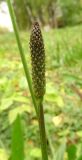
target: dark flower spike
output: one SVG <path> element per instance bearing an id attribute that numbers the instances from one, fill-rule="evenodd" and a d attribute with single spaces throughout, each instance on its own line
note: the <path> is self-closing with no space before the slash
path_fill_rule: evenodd
<path id="1" fill-rule="evenodd" d="M 39 24 L 37 23 L 39 22 L 35 22 L 33 25 L 33 26 L 30 38 L 30 46 L 31 54 L 32 70 L 32 78 L 33 86 L 35 97 L 40 98 L 42 98 L 44 96 L 45 92 L 45 53 L 43 40 Z"/>

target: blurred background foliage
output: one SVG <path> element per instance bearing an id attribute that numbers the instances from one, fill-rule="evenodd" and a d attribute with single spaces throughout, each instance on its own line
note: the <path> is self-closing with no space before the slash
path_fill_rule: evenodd
<path id="1" fill-rule="evenodd" d="M 39 22 L 42 26 L 49 25 L 51 27 L 62 27 L 68 25 L 73 25 L 82 22 L 82 1 L 80 0 L 45 0 L 47 1 L 41 0 L 14 0 L 13 3 L 14 6 L 17 19 L 17 20 L 19 24 L 20 30 L 23 26 L 27 28 L 27 26 L 30 27 L 30 26 L 36 17 L 37 18 Z"/>
<path id="2" fill-rule="evenodd" d="M 29 46 L 29 30 L 34 20 L 37 18 L 39 22 L 42 27 L 49 30 L 42 30 L 45 44 L 46 56 L 46 93 L 44 101 L 44 109 L 46 125 L 48 133 L 48 147 L 49 159 L 52 160 L 52 156 L 56 155 L 56 159 L 59 160 L 57 155 L 55 154 L 58 149 L 58 155 L 64 155 L 64 160 L 82 160 L 82 24 L 82 0 L 12 0 L 12 2 L 15 12 L 18 25 L 20 30 L 28 30 L 26 31 L 20 32 L 20 35 L 24 51 L 25 51 L 28 65 L 31 71 L 30 61 Z M 14 33 L 10 33 L 5 30 L 3 33 L 1 29 L 0 34 L 0 160 L 7 160 L 10 154 L 11 142 L 11 128 L 12 124 L 15 119 L 17 114 L 20 113 L 22 117 L 22 124 L 24 129 L 25 149 L 26 160 L 36 160 L 41 159 L 40 145 L 39 136 L 38 124 L 35 112 L 32 104 L 30 95 L 28 87 L 26 81 L 17 46 L 15 38 Z M 64 136 L 66 139 L 66 148 L 65 146 L 65 142 L 63 140 Z M 59 146 L 63 141 L 63 145 Z M 62 152 L 62 147 L 64 149 Z"/>
<path id="3" fill-rule="evenodd" d="M 58 149 L 57 160 L 61 160 L 58 157 L 62 154 L 65 158 L 61 159 L 68 160 L 82 160 L 82 33 L 82 25 L 78 25 L 80 26 L 68 27 L 61 29 L 52 29 L 46 33 L 43 29 L 43 36 L 45 44 L 46 52 L 46 94 L 44 100 L 44 109 L 46 126 L 47 130 L 48 142 L 48 146 L 49 160 L 56 155 L 56 152 Z M 0 52 L 0 111 L 0 160 L 8 160 L 8 156 L 10 155 L 12 123 L 13 123 L 18 113 L 20 113 L 22 119 L 22 123 L 24 131 L 25 154 L 26 158 L 25 160 L 32 160 L 30 159 L 36 160 L 41 159 L 39 135 L 38 123 L 31 99 L 24 73 L 20 57 L 18 53 L 18 49 L 15 38 L 14 33 L 7 32 L 0 35 L 0 45 L 1 43 Z M 26 32 L 20 32 L 21 41 L 22 41 L 23 48 L 25 52 L 27 63 L 31 72 L 30 60 L 29 41 L 29 37 L 30 35 L 28 31 Z M 66 139 L 66 146 L 63 138 L 65 137 Z M 62 146 L 59 145 L 63 142 Z"/>
<path id="4" fill-rule="evenodd" d="M 73 25 L 77 24 L 82 23 L 82 0 L 44 0 L 12 0 L 12 4 L 13 4 L 17 20 L 20 29 L 22 29 L 30 28 L 30 27 L 33 21 L 37 18 L 39 22 L 42 26 L 57 27 L 62 27 L 68 25 Z M 0 0 L 0 1 L 4 1 L 2 0 Z"/>

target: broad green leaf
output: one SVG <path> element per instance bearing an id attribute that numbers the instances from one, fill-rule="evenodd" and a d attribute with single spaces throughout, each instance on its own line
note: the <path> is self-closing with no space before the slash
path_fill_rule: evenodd
<path id="1" fill-rule="evenodd" d="M 62 131 L 57 134 L 62 137 L 63 135 L 63 137 L 69 134 L 70 134 L 70 133 L 69 129 L 63 129 L 65 130 L 60 130 Z"/>
<path id="2" fill-rule="evenodd" d="M 54 156 L 53 160 L 64 160 L 64 157 L 66 149 L 66 140 L 64 139 L 62 144 L 60 146 L 58 150 L 55 154 L 55 158 Z"/>
<path id="3" fill-rule="evenodd" d="M 20 114 L 20 115 L 24 113 L 24 112 L 31 113 L 31 107 L 26 105 L 22 105 L 21 107 L 18 107 L 9 111 L 9 116 L 8 114 L 10 124 L 12 124 L 15 120 L 18 114 Z"/>
<path id="4" fill-rule="evenodd" d="M 19 85 L 21 89 L 25 89 L 29 86 L 27 86 L 27 82 L 25 76 L 22 76 L 20 80 Z"/>
<path id="5" fill-rule="evenodd" d="M 46 93 L 49 94 L 57 94 L 57 91 L 53 85 L 53 83 L 49 82 L 46 84 Z"/>
<path id="6" fill-rule="evenodd" d="M 78 137 L 82 138 L 82 131 L 80 130 L 81 131 L 77 131 L 77 136 L 80 136 Z"/>
<path id="7" fill-rule="evenodd" d="M 56 102 L 59 107 L 63 107 L 64 106 L 64 102 L 61 96 L 57 96 L 55 100 Z"/>
<path id="8" fill-rule="evenodd" d="M 45 100 L 49 102 L 55 102 L 59 107 L 63 107 L 64 106 L 64 102 L 61 96 L 60 95 L 50 94 L 49 95 L 45 95 Z"/>
<path id="9" fill-rule="evenodd" d="M 13 100 L 17 102 L 20 102 L 25 103 L 29 102 L 29 99 L 26 97 L 16 95 L 16 96 L 13 97 Z"/>
<path id="10" fill-rule="evenodd" d="M 7 79 L 8 78 L 4 77 L 0 79 L 0 87 L 5 84 L 6 84 L 7 80 Z M 1 63 L 0 62 L 0 64 L 1 64 Z"/>
<path id="11" fill-rule="evenodd" d="M 51 94 L 47 95 L 46 93 L 45 98 L 45 100 L 49 102 L 56 102 L 56 95 L 55 94 Z"/>
<path id="12" fill-rule="evenodd" d="M 30 155 L 32 157 L 37 158 L 41 158 L 41 149 L 37 148 L 35 148 L 31 150 Z"/>
<path id="13" fill-rule="evenodd" d="M 17 117 L 12 126 L 12 134 L 11 149 L 11 160 L 24 160 L 24 141 L 23 134 L 22 130 L 21 121 L 20 115 L 17 115 Z"/>
<path id="14" fill-rule="evenodd" d="M 11 97 L 10 98 L 6 98 L 2 99 L 0 108 L 0 112 L 9 108 L 13 103 L 13 101 Z"/>

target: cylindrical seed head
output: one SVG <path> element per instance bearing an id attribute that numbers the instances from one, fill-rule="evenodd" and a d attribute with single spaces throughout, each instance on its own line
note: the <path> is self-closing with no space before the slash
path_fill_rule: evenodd
<path id="1" fill-rule="evenodd" d="M 44 96 L 45 92 L 45 53 L 43 40 L 39 24 L 37 23 L 39 22 L 35 22 L 33 25 L 33 26 L 30 38 L 30 44 L 31 56 L 32 72 L 32 78 L 33 86 L 35 97 L 39 98 Z"/>

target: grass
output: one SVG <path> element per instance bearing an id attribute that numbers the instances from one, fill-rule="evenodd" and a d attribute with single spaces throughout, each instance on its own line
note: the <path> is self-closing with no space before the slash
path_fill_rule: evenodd
<path id="1" fill-rule="evenodd" d="M 82 116 L 82 99 L 79 93 L 82 91 L 82 61 L 81 63 L 82 55 L 82 25 L 74 27 L 55 30 L 50 30 L 48 33 L 43 31 L 43 35 L 45 43 L 46 55 L 46 78 L 47 84 L 46 86 L 45 105 L 44 105 L 46 125 L 48 129 L 49 137 L 48 135 L 50 145 L 49 152 L 56 149 L 62 141 L 65 136 L 67 140 L 67 147 L 74 145 L 77 149 L 77 158 L 79 155 L 82 138 L 82 126 L 81 122 Z M 28 86 L 26 82 L 24 73 L 20 58 L 18 52 L 19 52 L 17 46 L 14 35 L 13 33 L 5 33 L 0 36 L 0 95 L 1 99 L 0 104 L 1 102 L 0 113 L 0 149 L 6 148 L 7 151 L 9 151 L 11 139 L 10 138 L 11 133 L 10 126 L 14 120 L 18 111 L 21 115 L 22 112 L 22 122 L 24 126 L 25 138 L 26 139 L 25 144 L 25 152 L 27 156 L 27 160 L 32 158 L 36 159 L 40 158 L 41 155 L 39 147 L 38 124 L 36 118 L 34 109 L 30 100 L 29 89 L 27 93 Z M 27 61 L 29 68 L 31 68 L 30 63 L 29 39 L 29 32 L 25 33 L 20 33 L 23 45 L 26 55 Z M 51 153 L 50 156 L 51 158 Z"/>

